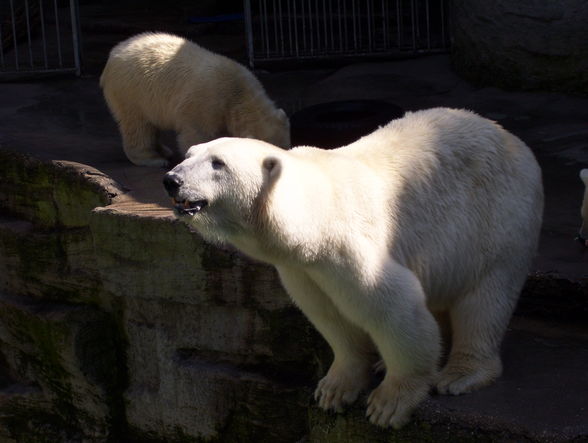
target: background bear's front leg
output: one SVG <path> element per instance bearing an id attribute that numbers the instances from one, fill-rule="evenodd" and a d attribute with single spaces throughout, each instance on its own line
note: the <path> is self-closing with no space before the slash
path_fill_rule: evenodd
<path id="1" fill-rule="evenodd" d="M 158 132 L 157 128 L 140 115 L 128 113 L 118 120 L 118 123 L 123 142 L 123 148 L 126 155 L 129 160 L 136 165 L 140 166 L 163 167 L 168 166 L 168 160 L 161 155 L 158 151 Z"/>
<path id="2" fill-rule="evenodd" d="M 342 407 L 355 401 L 360 392 L 368 386 L 371 374 L 371 368 L 377 357 L 373 343 L 366 333 L 343 317 L 338 309 L 327 295 L 302 271 L 284 267 L 277 267 L 283 285 L 289 294 L 297 305 L 326 340 L 334 352 L 334 360 L 326 375 L 318 384 L 314 396 L 321 408 L 341 411 Z"/>

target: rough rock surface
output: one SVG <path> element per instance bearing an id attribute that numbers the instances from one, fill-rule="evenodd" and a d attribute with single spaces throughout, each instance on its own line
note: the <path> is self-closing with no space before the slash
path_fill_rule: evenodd
<path id="1" fill-rule="evenodd" d="M 478 83 L 514 89 L 539 89 L 583 93 L 588 93 L 588 4 L 582 0 L 547 1 L 535 0 L 514 1 L 454 0 L 451 9 L 453 30 L 452 57 L 455 67 L 465 77 Z"/>
<path id="2" fill-rule="evenodd" d="M 42 162 L 8 151 L 0 151 L 2 184 L 0 194 L 0 381 L 0 437 L 41 441 L 105 441 L 117 438 L 154 439 L 164 441 L 204 439 L 233 442 L 233 435 L 248 441 L 284 441 L 303 436 L 307 428 L 306 409 L 312 383 L 324 369 L 325 345 L 282 290 L 272 268 L 249 261 L 233 251 L 210 247 L 172 218 L 170 211 L 139 211 L 124 189 L 95 169 L 83 165 L 64 162 Z"/>

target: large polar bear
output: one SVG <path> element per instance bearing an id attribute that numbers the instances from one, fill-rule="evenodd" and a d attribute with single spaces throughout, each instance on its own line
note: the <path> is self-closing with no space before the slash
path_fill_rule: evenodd
<path id="1" fill-rule="evenodd" d="M 424 399 L 433 383 L 441 393 L 458 394 L 469 392 L 491 382 L 501 373 L 500 344 L 535 252 L 542 218 L 543 202 L 541 171 L 532 153 L 523 142 L 494 123 L 467 111 L 438 108 L 410 113 L 351 144 L 331 151 L 304 146 L 285 151 L 261 141 L 226 138 L 191 148 L 185 160 L 166 175 L 163 182 L 176 204 L 176 215 L 212 242 L 229 242 L 251 257 L 275 265 L 286 291 L 333 348 L 334 362 L 314 393 L 321 407 L 337 410 L 354 399 L 369 384 L 375 346 L 386 367 L 385 378 L 368 398 L 367 414 L 375 425 L 399 427 L 407 421 L 412 410 Z M 448 312 L 452 328 L 452 345 L 446 366 L 437 374 L 441 353 L 440 332 L 434 314 Z"/>
<path id="2" fill-rule="evenodd" d="M 143 33 L 122 42 L 113 48 L 100 79 L 105 99 L 119 127 L 123 142 L 123 148 L 129 160 L 138 165 L 149 166 L 165 166 L 172 152 L 158 145 L 158 130 L 174 130 L 178 134 L 177 141 L 182 155 L 193 145 L 205 142 L 224 135 L 261 139 L 279 146 L 287 148 L 290 144 L 289 122 L 284 111 L 275 107 L 254 75 L 244 67 L 228 58 L 211 52 L 181 37 L 164 33 Z"/>

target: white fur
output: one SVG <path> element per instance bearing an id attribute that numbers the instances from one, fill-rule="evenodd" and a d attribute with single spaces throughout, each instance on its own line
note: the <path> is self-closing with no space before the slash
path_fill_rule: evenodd
<path id="1" fill-rule="evenodd" d="M 300 146 L 287 152 L 260 141 L 226 138 L 191 148 L 185 161 L 171 171 L 183 180 L 177 200 L 209 200 L 202 212 L 180 218 L 210 240 L 231 243 L 248 255 L 276 266 L 287 292 L 333 348 L 334 363 L 319 384 L 315 394 L 321 408 L 338 410 L 367 387 L 376 348 L 387 368 L 384 380 L 369 396 L 367 414 L 376 425 L 400 427 L 407 421 L 411 412 L 426 396 L 433 383 L 441 393 L 462 394 L 488 384 L 501 373 L 500 344 L 536 249 L 543 208 L 541 172 L 531 151 L 517 138 L 496 124 L 467 111 L 438 108 L 408 114 L 349 145 L 332 151 Z M 439 327 L 432 313 L 449 312 L 452 329 L 452 347 L 446 367 L 437 375 L 441 352 Z M 223 160 L 225 166 L 213 170 L 211 159 Z"/>
<path id="2" fill-rule="evenodd" d="M 179 147 L 183 155 L 192 145 L 205 142 L 224 135 L 261 139 L 286 148 L 290 146 L 289 123 L 284 111 L 275 107 L 254 75 L 244 67 L 228 58 L 211 52 L 181 37 L 163 33 L 143 33 L 122 42 L 113 48 L 100 79 L 106 101 L 119 126 L 126 155 L 134 164 L 149 166 L 166 165 L 166 161 L 157 142 L 157 129 L 177 131 Z"/>

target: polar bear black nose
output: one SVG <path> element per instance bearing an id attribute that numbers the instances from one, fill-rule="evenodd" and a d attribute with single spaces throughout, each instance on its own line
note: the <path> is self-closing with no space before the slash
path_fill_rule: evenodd
<path id="1" fill-rule="evenodd" d="M 168 193 L 170 197 L 175 197 L 178 193 L 179 188 L 183 183 L 182 179 L 175 173 L 170 172 L 165 175 L 163 181 L 164 186 Z"/>

